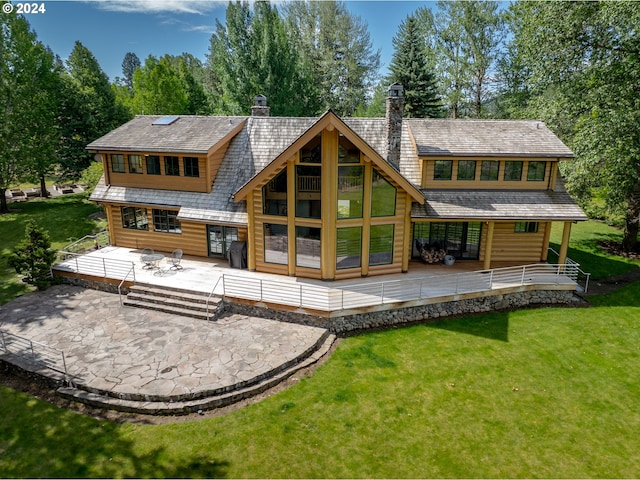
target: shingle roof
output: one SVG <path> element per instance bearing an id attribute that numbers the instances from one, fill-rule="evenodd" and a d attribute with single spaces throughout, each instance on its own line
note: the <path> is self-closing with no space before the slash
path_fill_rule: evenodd
<path id="1" fill-rule="evenodd" d="M 523 191 L 467 190 L 423 190 L 426 202 L 422 205 L 414 203 L 412 209 L 412 218 L 423 218 L 449 220 L 455 219 L 482 220 L 521 220 L 552 221 L 578 221 L 587 220 L 586 216 L 565 191 Z"/>
<path id="2" fill-rule="evenodd" d="M 90 150 L 111 150 L 148 152 L 207 153 L 211 147 L 239 126 L 248 117 L 182 116 L 178 116 L 176 121 L 168 125 L 153 125 L 153 123 L 163 117 L 159 115 L 147 116 L 142 115 L 135 118 L 91 143 L 86 148 Z"/>
<path id="3" fill-rule="evenodd" d="M 403 122 L 408 125 L 415 139 L 419 156 L 489 156 L 554 157 L 572 158 L 574 153 L 565 145 L 540 121 L 511 120 L 477 120 L 425 119 L 407 119 Z"/>

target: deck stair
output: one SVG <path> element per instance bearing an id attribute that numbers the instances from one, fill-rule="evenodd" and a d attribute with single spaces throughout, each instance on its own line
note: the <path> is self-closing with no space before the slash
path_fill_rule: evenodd
<path id="1" fill-rule="evenodd" d="M 137 284 L 132 286 L 123 304 L 129 306 L 148 309 L 183 316 L 206 320 L 215 320 L 220 312 L 223 305 L 222 299 L 216 296 L 210 296 L 206 293 L 163 286 L 144 284 Z M 209 298 L 209 307 L 207 315 L 207 302 Z"/>
<path id="2" fill-rule="evenodd" d="M 152 415 L 184 415 L 224 407 L 258 395 L 278 385 L 303 369 L 311 367 L 328 355 L 336 339 L 335 335 L 326 331 L 315 343 L 297 357 L 253 378 L 217 388 L 180 395 L 142 395 L 135 393 L 122 393 L 86 387 L 80 383 L 58 388 L 57 393 L 64 398 L 96 407 L 125 412 Z"/>

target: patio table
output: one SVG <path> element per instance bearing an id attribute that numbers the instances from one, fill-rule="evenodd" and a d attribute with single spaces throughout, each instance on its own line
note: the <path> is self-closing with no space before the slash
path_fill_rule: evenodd
<path id="1" fill-rule="evenodd" d="M 165 255 L 160 253 L 155 253 L 153 254 L 144 255 L 140 258 L 144 264 L 142 269 L 151 269 L 158 268 L 160 262 L 164 259 Z"/>

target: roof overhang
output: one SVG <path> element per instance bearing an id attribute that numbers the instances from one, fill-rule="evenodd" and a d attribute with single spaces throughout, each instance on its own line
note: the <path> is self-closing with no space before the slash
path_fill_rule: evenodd
<path id="1" fill-rule="evenodd" d="M 587 216 L 566 192 L 548 191 L 501 191 L 489 190 L 483 191 L 461 190 L 448 190 L 430 191 L 424 190 L 425 205 L 413 205 L 411 216 L 415 220 L 423 219 L 428 220 L 523 221 L 587 221 Z"/>

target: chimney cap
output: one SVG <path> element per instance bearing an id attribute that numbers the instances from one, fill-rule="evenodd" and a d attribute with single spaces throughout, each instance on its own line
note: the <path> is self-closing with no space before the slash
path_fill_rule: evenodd
<path id="1" fill-rule="evenodd" d="M 255 106 L 267 106 L 267 97 L 261 94 L 259 94 L 254 97 L 254 102 Z"/>
<path id="2" fill-rule="evenodd" d="M 403 95 L 403 86 L 399 83 L 394 83 L 388 87 L 388 96 L 391 97 L 402 97 Z"/>

